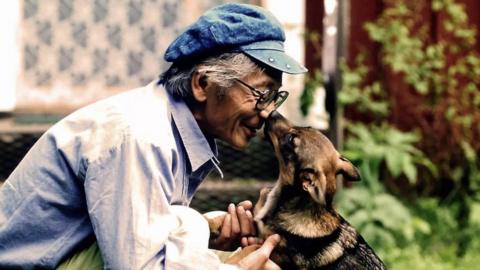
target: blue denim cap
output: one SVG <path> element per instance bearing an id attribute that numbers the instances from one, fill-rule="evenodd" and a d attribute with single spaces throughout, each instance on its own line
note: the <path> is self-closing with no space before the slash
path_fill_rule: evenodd
<path id="1" fill-rule="evenodd" d="M 207 11 L 195 22 L 191 25 L 170 44 L 165 53 L 164 57 L 167 62 L 182 62 L 194 58 L 204 57 L 222 52 L 242 52 L 265 65 L 274 69 L 287 73 L 294 74 L 305 73 L 308 69 L 286 54 L 284 48 L 285 34 L 279 21 L 270 12 L 263 8 L 254 5 L 230 3 L 215 7 Z"/>

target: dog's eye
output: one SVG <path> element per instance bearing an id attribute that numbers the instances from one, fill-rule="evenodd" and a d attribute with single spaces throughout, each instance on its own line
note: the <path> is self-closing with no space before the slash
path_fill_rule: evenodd
<path id="1" fill-rule="evenodd" d="M 291 134 L 287 134 L 286 136 L 286 140 L 289 145 L 294 146 L 294 143 L 295 135 Z"/>
<path id="2" fill-rule="evenodd" d="M 303 168 L 305 169 L 301 169 L 299 176 L 302 181 L 312 181 L 314 178 L 315 174 L 315 170 L 310 168 Z"/>
<path id="3" fill-rule="evenodd" d="M 300 178 L 302 179 L 300 180 L 307 181 L 311 181 L 313 177 L 312 176 L 311 174 L 301 174 Z"/>
<path id="4" fill-rule="evenodd" d="M 309 178 L 313 177 L 313 175 L 317 172 L 314 169 L 310 168 L 302 168 L 300 172 L 300 176 L 303 178 Z"/>

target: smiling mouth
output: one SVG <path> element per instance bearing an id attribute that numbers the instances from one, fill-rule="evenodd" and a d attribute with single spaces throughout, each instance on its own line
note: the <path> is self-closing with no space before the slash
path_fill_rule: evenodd
<path id="1" fill-rule="evenodd" d="M 242 123 L 242 127 L 243 127 L 248 138 L 250 139 L 258 135 L 262 138 L 263 136 L 263 129 L 265 125 L 265 121 L 260 121 L 256 123 L 250 123 L 246 122 Z"/>
<path id="2" fill-rule="evenodd" d="M 256 128 L 248 126 L 245 126 L 246 130 L 248 131 L 247 133 L 248 137 L 252 137 L 256 136 L 257 130 Z"/>

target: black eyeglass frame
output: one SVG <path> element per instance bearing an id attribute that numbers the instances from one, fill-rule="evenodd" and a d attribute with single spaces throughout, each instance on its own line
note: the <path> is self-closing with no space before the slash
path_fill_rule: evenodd
<path id="1" fill-rule="evenodd" d="M 263 91 L 257 89 L 248 84 L 242 80 L 238 79 L 234 79 L 238 82 L 247 88 L 252 92 L 252 95 L 258 98 L 255 105 L 256 110 L 262 111 L 270 106 L 273 101 L 274 105 L 274 110 L 278 109 L 278 108 L 288 97 L 289 93 L 286 91 L 282 91 L 267 89 Z"/>

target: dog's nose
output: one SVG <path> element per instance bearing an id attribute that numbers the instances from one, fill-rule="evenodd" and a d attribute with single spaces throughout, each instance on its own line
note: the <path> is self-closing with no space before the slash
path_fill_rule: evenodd
<path id="1" fill-rule="evenodd" d="M 268 124 L 272 127 L 275 125 L 282 124 L 282 125 L 291 126 L 290 122 L 286 119 L 283 115 L 276 111 L 273 111 L 267 119 L 266 122 Z"/>
<path id="2" fill-rule="evenodd" d="M 268 119 L 271 120 L 276 120 L 284 118 L 278 111 L 274 111 L 271 113 L 270 114 Z"/>
<path id="3" fill-rule="evenodd" d="M 275 111 L 273 111 L 269 116 L 266 121 L 266 124 L 270 126 L 274 125 L 277 122 L 285 119 L 279 112 Z"/>
<path id="4" fill-rule="evenodd" d="M 275 111 L 270 114 L 270 115 L 268 119 L 266 119 L 265 124 L 264 133 L 265 135 L 270 134 L 276 134 L 277 137 L 286 132 L 293 126 L 285 117 L 276 111 Z M 266 136 L 264 137 L 268 137 L 270 136 Z"/>
<path id="5" fill-rule="evenodd" d="M 259 112 L 260 117 L 264 119 L 266 119 L 274 112 L 275 112 L 276 109 L 273 103 L 272 104 L 263 109 Z"/>
<path id="6" fill-rule="evenodd" d="M 276 111 L 272 111 L 274 112 L 271 112 L 265 122 L 266 126 L 270 126 L 272 125 L 277 121 L 284 118 L 279 112 Z"/>

